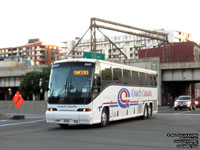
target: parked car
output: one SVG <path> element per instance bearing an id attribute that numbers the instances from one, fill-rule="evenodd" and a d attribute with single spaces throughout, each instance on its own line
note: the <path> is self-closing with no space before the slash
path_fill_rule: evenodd
<path id="1" fill-rule="evenodd" d="M 193 110 L 191 109 L 195 110 L 196 109 L 196 105 L 194 99 L 191 98 L 193 97 L 186 95 L 182 95 L 184 96 L 180 96 L 175 100 L 174 104 L 174 108 L 176 111 L 179 107 L 180 111 L 182 108 L 188 108 L 189 110 Z"/>
<path id="2" fill-rule="evenodd" d="M 195 99 L 195 101 L 196 107 L 200 107 L 200 97 L 199 97 Z"/>

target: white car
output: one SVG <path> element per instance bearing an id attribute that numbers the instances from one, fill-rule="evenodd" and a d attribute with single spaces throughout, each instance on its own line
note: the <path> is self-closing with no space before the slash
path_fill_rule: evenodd
<path id="1" fill-rule="evenodd" d="M 192 97 L 187 95 L 183 95 L 185 96 L 179 96 L 178 99 L 175 100 L 174 104 L 174 108 L 176 111 L 179 107 L 180 111 L 182 108 L 188 108 L 189 110 L 194 109 L 195 111 L 196 106 L 192 99 Z"/>

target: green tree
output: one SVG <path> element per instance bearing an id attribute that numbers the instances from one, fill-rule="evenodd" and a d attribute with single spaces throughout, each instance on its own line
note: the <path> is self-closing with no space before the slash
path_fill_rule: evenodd
<path id="1" fill-rule="evenodd" d="M 49 75 L 50 77 L 51 66 L 50 65 L 46 67 L 43 67 L 42 70 L 42 78 L 41 76 L 42 80 L 42 87 L 44 91 L 48 91 Z"/>
<path id="2" fill-rule="evenodd" d="M 42 68 L 42 72 L 36 71 L 29 72 L 25 74 L 22 78 L 19 89 L 21 94 L 22 94 L 23 98 L 24 97 L 32 96 L 33 93 L 35 95 L 40 94 L 40 89 L 42 88 L 44 92 L 48 90 L 48 84 L 49 78 L 51 67 L 49 66 Z M 42 78 L 42 86 L 40 87 L 39 83 Z"/>

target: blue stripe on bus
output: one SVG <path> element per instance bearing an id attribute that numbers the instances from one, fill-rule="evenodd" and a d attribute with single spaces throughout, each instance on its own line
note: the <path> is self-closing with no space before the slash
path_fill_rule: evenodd
<path id="1" fill-rule="evenodd" d="M 111 107 L 119 107 L 119 105 L 108 105 Z M 137 103 L 133 104 L 130 104 L 130 106 L 140 105 Z M 100 109 L 104 106 L 99 106 L 98 109 Z"/>
<path id="2" fill-rule="evenodd" d="M 99 106 L 98 109 L 101 109 L 102 107 L 103 106 Z"/>
<path id="3" fill-rule="evenodd" d="M 140 104 L 138 103 L 131 103 L 130 106 L 133 106 L 138 105 Z M 108 105 L 111 107 L 119 107 L 119 105 Z M 99 106 L 98 109 L 104 108 L 103 107 L 103 106 Z M 144 106 L 145 102 L 142 103 L 139 103 L 142 104 L 143 104 Z"/>
<path id="4" fill-rule="evenodd" d="M 137 105 L 139 104 L 130 104 L 130 106 Z"/>
<path id="5" fill-rule="evenodd" d="M 110 107 L 118 107 L 120 105 L 110 105 Z"/>

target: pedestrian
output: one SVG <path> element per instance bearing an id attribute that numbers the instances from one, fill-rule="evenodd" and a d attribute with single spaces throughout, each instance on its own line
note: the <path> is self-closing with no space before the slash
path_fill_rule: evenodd
<path id="1" fill-rule="evenodd" d="M 173 98 L 172 95 L 169 99 L 169 105 L 171 109 L 173 105 Z"/>

